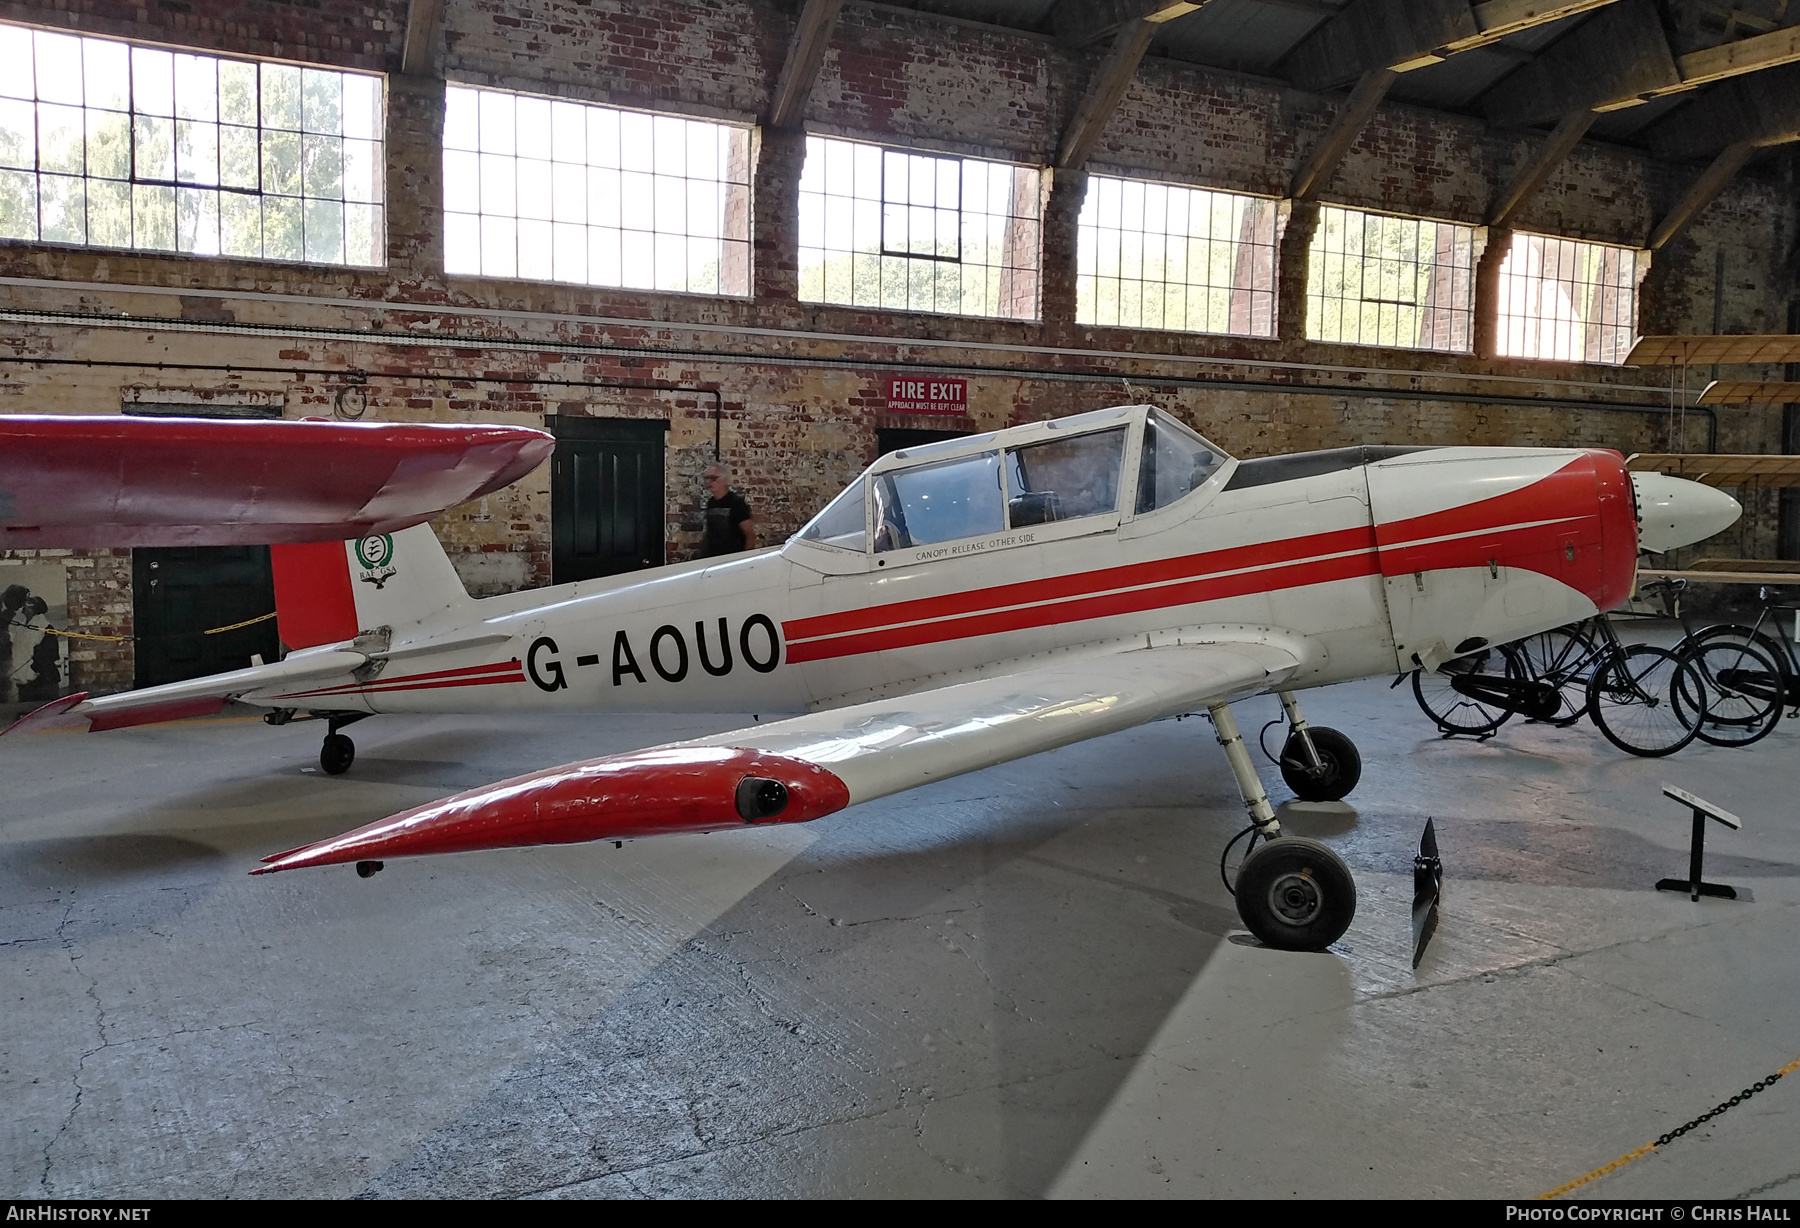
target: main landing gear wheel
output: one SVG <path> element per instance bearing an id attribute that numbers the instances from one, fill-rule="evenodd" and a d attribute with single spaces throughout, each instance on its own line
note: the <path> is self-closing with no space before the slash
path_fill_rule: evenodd
<path id="1" fill-rule="evenodd" d="M 320 766 L 324 772 L 330 775 L 341 775 L 349 769 L 354 761 L 355 753 L 354 743 L 348 736 L 338 733 L 331 733 L 324 738 L 319 757 Z"/>
<path id="2" fill-rule="evenodd" d="M 1360 779 L 1360 756 L 1352 740 L 1339 731 L 1326 727 L 1309 727 L 1308 732 L 1321 765 L 1315 770 L 1300 733 L 1290 733 L 1280 755 L 1279 766 L 1284 780 L 1300 800 L 1311 802 L 1340 800 L 1353 791 Z"/>
<path id="3" fill-rule="evenodd" d="M 1346 931 L 1355 913 L 1356 895 L 1352 874 L 1340 857 L 1322 843 L 1301 837 L 1281 836 L 1253 850 L 1241 865 L 1234 888 L 1239 914 L 1247 928 L 1267 946 L 1285 950 L 1323 951 Z"/>

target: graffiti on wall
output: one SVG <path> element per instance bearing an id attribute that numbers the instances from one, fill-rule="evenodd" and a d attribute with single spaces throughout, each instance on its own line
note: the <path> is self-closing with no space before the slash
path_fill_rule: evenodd
<path id="1" fill-rule="evenodd" d="M 67 693 L 68 664 L 65 639 L 46 632 L 68 628 L 66 571 L 60 563 L 32 562 L 0 567 L 0 704 L 45 702 Z"/>

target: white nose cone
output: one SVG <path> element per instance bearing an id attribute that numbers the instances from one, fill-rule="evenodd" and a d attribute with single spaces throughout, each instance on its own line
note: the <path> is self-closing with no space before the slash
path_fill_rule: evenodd
<path id="1" fill-rule="evenodd" d="M 1634 472 L 1631 476 L 1635 488 L 1639 512 L 1639 549 L 1660 553 L 1703 540 L 1729 527 L 1739 519 L 1743 509 L 1736 499 L 1715 488 L 1691 481 L 1654 473 Z"/>

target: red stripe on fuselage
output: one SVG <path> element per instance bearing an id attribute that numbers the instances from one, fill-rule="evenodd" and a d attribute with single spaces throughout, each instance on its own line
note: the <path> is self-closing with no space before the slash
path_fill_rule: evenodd
<path id="1" fill-rule="evenodd" d="M 1079 598 L 1113 590 L 1139 588 L 1225 572 L 1292 562 L 1299 559 L 1375 549 L 1375 535 L 1368 525 L 1294 538 L 1254 543 L 1243 546 L 1037 580 L 1002 587 L 978 589 L 785 622 L 782 632 L 789 643 L 974 613 L 992 612 L 998 607 L 1028 606 Z"/>
<path id="2" fill-rule="evenodd" d="M 501 662 L 436 671 L 387 679 L 374 679 L 367 683 L 355 683 L 292 693 L 287 698 L 377 693 L 393 690 L 429 689 L 433 686 L 462 685 L 475 685 L 491 682 L 524 681 L 523 669 L 517 659 Z"/>
<path id="3" fill-rule="evenodd" d="M 832 638 L 788 644 L 787 660 L 795 663 L 1098 618 L 1123 615 L 1375 574 L 1379 566 L 1372 547 L 1294 563 L 1277 563 L 1217 575 L 1114 591 L 1088 591 L 1066 599 L 957 617 L 880 628 Z"/>

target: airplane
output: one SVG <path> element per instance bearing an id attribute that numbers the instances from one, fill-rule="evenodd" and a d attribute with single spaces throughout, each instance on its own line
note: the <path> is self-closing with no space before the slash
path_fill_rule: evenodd
<path id="1" fill-rule="evenodd" d="M 1711 535 L 1737 519 L 1737 502 L 1709 486 L 1626 471 L 1618 453 L 1594 449 L 1364 446 L 1238 461 L 1159 408 L 1133 404 L 906 449 L 881 457 L 781 547 L 479 600 L 468 598 L 428 524 L 351 541 L 273 546 L 281 662 L 107 697 L 67 696 L 19 720 L 14 729 L 85 723 L 93 731 L 219 710 L 229 699 L 264 707 L 271 725 L 312 717 L 327 722 L 320 765 L 334 775 L 351 767 L 355 749 L 341 728 L 374 714 L 470 711 L 742 711 L 801 714 L 725 733 L 564 765 L 459 794 L 266 859 L 252 874 L 346 863 L 368 878 L 394 857 L 807 822 L 863 801 L 1158 719 L 1204 711 L 1232 769 L 1254 833 L 1234 886 L 1243 923 L 1269 947 L 1322 951 L 1350 925 L 1357 895 L 1349 869 L 1327 845 L 1283 832 L 1232 713 L 1233 701 L 1274 691 L 1290 725 L 1279 769 L 1302 800 L 1341 800 L 1359 783 L 1361 756 L 1342 732 L 1307 725 L 1296 694 L 1309 687 L 1424 668 L 1617 607 L 1631 595 L 1640 544 L 1666 549 Z M 1640 540 L 1638 504 L 1656 508 L 1655 530 Z"/>
<path id="2" fill-rule="evenodd" d="M 0 415 L 0 549 L 226 545 L 336 540 L 397 531 L 426 521 L 451 507 L 506 487 L 544 462 L 556 446 L 553 435 L 539 429 L 488 425 L 334 422 L 322 420 L 236 420 L 158 416 Z"/>

